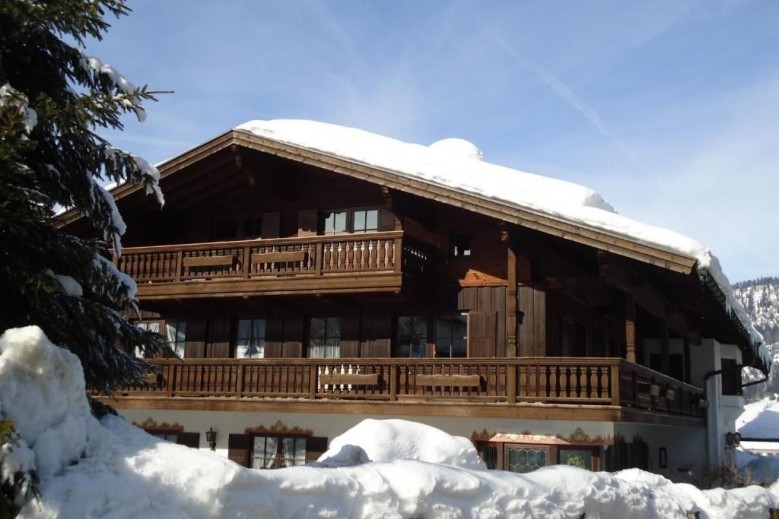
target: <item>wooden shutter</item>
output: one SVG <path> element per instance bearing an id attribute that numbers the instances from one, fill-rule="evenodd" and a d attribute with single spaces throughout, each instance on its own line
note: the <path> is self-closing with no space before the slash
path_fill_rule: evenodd
<path id="1" fill-rule="evenodd" d="M 493 311 L 487 312 L 472 312 L 468 314 L 468 353 L 469 357 L 496 357 L 496 337 L 497 313 Z"/>
<path id="2" fill-rule="evenodd" d="M 280 235 L 280 212 L 274 212 L 272 213 L 263 213 L 261 217 L 261 238 L 266 239 L 278 238 Z"/>
<path id="3" fill-rule="evenodd" d="M 199 449 L 200 445 L 200 433 L 194 432 L 182 432 L 178 434 L 178 444 L 184 445 L 188 447 L 193 448 Z"/>
<path id="4" fill-rule="evenodd" d="M 522 323 L 519 328 L 519 356 L 546 356 L 547 352 L 546 317 L 546 292 L 539 288 L 521 285 L 518 287 L 519 309 L 523 314 Z"/>
<path id="5" fill-rule="evenodd" d="M 205 357 L 205 337 L 206 325 L 205 321 L 188 321 L 187 326 L 185 348 L 185 358 L 201 358 Z"/>
<path id="6" fill-rule="evenodd" d="M 304 317 L 300 315 L 288 316 L 284 319 L 284 342 L 282 356 L 288 358 L 303 358 Z"/>
<path id="7" fill-rule="evenodd" d="M 359 356 L 359 315 L 356 314 L 343 316 L 341 320 L 341 331 L 340 356 L 344 358 L 355 358 Z"/>
<path id="8" fill-rule="evenodd" d="M 301 210 L 298 214 L 298 236 L 301 237 L 313 236 L 317 235 L 318 227 L 318 212 L 315 208 L 311 210 Z"/>
<path id="9" fill-rule="evenodd" d="M 310 437 L 306 439 L 306 463 L 311 463 L 316 461 L 323 453 L 327 451 L 328 441 L 327 437 Z"/>
<path id="10" fill-rule="evenodd" d="M 206 349 L 207 357 L 212 358 L 230 358 L 230 320 L 224 319 L 210 321 L 208 335 L 208 346 Z"/>
<path id="11" fill-rule="evenodd" d="M 271 316 L 266 321 L 265 352 L 265 358 L 279 358 L 283 356 L 282 344 L 283 342 L 283 316 Z"/>
<path id="12" fill-rule="evenodd" d="M 379 218 L 379 231 L 388 231 L 399 230 L 399 226 L 397 225 L 397 221 L 394 213 L 390 210 L 385 208 L 381 208 Z"/>
<path id="13" fill-rule="evenodd" d="M 228 438 L 228 458 L 232 461 L 240 465 L 247 467 L 249 466 L 249 455 L 251 447 L 251 439 L 249 435 L 245 434 L 230 434 Z"/>
<path id="14" fill-rule="evenodd" d="M 392 323 L 391 315 L 388 313 L 380 315 L 363 315 L 363 324 L 360 353 L 362 357 L 387 358 L 391 356 L 390 349 L 391 349 Z"/>

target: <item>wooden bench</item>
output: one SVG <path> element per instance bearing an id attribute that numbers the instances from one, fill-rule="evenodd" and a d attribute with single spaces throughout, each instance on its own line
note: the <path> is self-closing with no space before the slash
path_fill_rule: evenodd
<path id="1" fill-rule="evenodd" d="M 345 385 L 349 384 L 353 385 L 376 386 L 379 382 L 379 375 L 375 373 L 373 374 L 352 374 L 331 373 L 327 374 L 319 374 L 319 380 L 320 384 L 329 385 Z"/>
<path id="2" fill-rule="evenodd" d="M 473 388 L 477 388 L 481 386 L 481 379 L 480 375 L 416 375 L 416 386 L 448 387 Z"/>

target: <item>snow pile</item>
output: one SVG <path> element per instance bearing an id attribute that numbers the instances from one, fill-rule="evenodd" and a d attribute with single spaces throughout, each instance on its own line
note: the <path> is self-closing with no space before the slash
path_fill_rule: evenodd
<path id="1" fill-rule="evenodd" d="M 743 413 L 736 419 L 736 429 L 743 437 L 754 438 L 775 438 L 779 437 L 779 400 L 777 400 L 777 395 L 773 395 L 752 403 L 745 404 Z"/>
<path id="2" fill-rule="evenodd" d="M 86 447 L 88 423 L 93 421 L 85 395 L 85 384 L 81 364 L 75 355 L 51 344 L 39 328 L 29 327 L 7 330 L 0 338 L 0 414 L 5 418 L 12 418 L 21 438 L 20 445 L 9 455 L 25 460 L 9 464 L 12 471 L 14 463 L 26 469 L 36 468 L 40 476 L 45 478 L 60 473 L 65 466 L 78 459 Z M 34 468 L 28 465 L 34 459 Z"/>
<path id="3" fill-rule="evenodd" d="M 331 442 L 329 450 L 320 457 L 319 462 L 320 466 L 346 466 L 350 460 L 356 461 L 355 465 L 369 461 L 378 462 L 387 462 L 399 459 L 408 459 L 485 471 L 486 466 L 479 456 L 470 440 L 463 437 L 455 437 L 428 425 L 402 420 L 380 420 L 366 419 Z"/>
<path id="4" fill-rule="evenodd" d="M 771 483 L 779 480 L 779 443 L 767 441 L 742 441 L 740 449 L 737 453 L 737 465 L 743 477 L 759 483 Z M 774 439 L 779 438 L 779 402 L 776 394 L 746 405 L 744 411 L 736 421 L 736 429 L 744 438 L 761 439 Z"/>
<path id="5" fill-rule="evenodd" d="M 429 146 L 407 143 L 353 128 L 306 120 L 253 120 L 238 126 L 235 130 L 246 131 L 261 137 L 330 155 L 431 184 L 435 184 L 474 195 L 495 199 L 519 209 L 535 212 L 622 237 L 696 260 L 699 277 L 713 279 L 724 295 L 726 311 L 734 313 L 747 329 L 753 347 L 767 368 L 771 366 L 771 358 L 762 346 L 763 336 L 755 329 L 722 270 L 718 260 L 706 246 L 695 240 L 671 230 L 641 223 L 618 214 L 596 191 L 580 185 L 484 162 L 481 150 L 470 142 L 460 139 L 445 139 Z"/>
<path id="6" fill-rule="evenodd" d="M 25 458 L 13 453 L 34 454 L 34 463 L 40 472 L 42 499 L 27 504 L 20 517 L 203 518 L 236 517 L 290 518 L 313 517 L 366 518 L 531 518 L 610 517 L 685 518 L 688 511 L 697 510 L 710 519 L 766 517 L 769 507 L 779 506 L 779 497 L 764 488 L 704 491 L 635 469 L 613 474 L 591 472 L 567 466 L 548 467 L 525 475 L 485 470 L 470 445 L 433 428 L 399 420 L 365 422 L 332 441 L 332 452 L 363 452 L 338 469 L 311 466 L 265 471 L 243 468 L 212 452 L 194 450 L 154 438 L 120 418 L 108 415 L 99 421 L 89 415 L 81 369 L 75 357 L 51 344 L 38 328 L 8 330 L 0 340 L 0 391 L 3 415 L 15 419 L 23 441 L 4 460 Z"/>

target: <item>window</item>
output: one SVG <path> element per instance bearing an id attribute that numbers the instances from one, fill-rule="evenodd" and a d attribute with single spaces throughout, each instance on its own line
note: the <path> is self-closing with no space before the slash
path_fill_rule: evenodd
<path id="1" fill-rule="evenodd" d="M 167 341 L 172 350 L 180 357 L 184 358 L 185 352 L 187 325 L 186 321 L 168 320 L 165 323 Z"/>
<path id="2" fill-rule="evenodd" d="M 160 322 L 156 321 L 146 321 L 142 322 L 136 322 L 135 325 L 139 328 L 143 330 L 154 332 L 159 334 L 160 330 Z M 135 356 L 139 358 L 143 357 L 140 348 L 136 347 L 135 350 Z"/>
<path id="3" fill-rule="evenodd" d="M 545 466 L 547 461 L 548 449 L 545 447 L 521 446 L 507 446 L 506 451 L 507 461 L 506 466 L 508 471 L 519 473 L 528 473 Z"/>
<path id="4" fill-rule="evenodd" d="M 265 319 L 242 319 L 238 321 L 235 354 L 236 358 L 263 358 L 265 346 Z"/>
<path id="5" fill-rule="evenodd" d="M 251 467 L 257 469 L 273 469 L 304 465 L 306 461 L 306 448 L 307 438 L 299 436 L 264 436 L 258 435 L 253 437 L 251 457 Z"/>
<path id="6" fill-rule="evenodd" d="M 335 234 L 348 232 L 347 227 L 347 219 L 348 211 L 344 210 L 342 211 L 328 211 L 323 214 L 324 225 L 323 230 L 323 234 Z"/>
<path id="7" fill-rule="evenodd" d="M 722 380 L 722 395 L 741 395 L 742 393 L 741 368 L 735 359 L 721 358 Z"/>
<path id="8" fill-rule="evenodd" d="M 459 315 L 457 316 L 442 316 L 436 317 L 436 329 L 435 352 L 436 357 L 467 357 L 467 315 Z"/>
<path id="9" fill-rule="evenodd" d="M 340 358 L 341 319 L 337 317 L 313 317 L 310 322 L 308 358 Z"/>
<path id="10" fill-rule="evenodd" d="M 376 232 L 382 229 L 392 229 L 394 226 L 394 216 L 386 211 L 375 208 L 349 208 L 347 209 L 323 211 L 320 215 L 320 225 L 321 233 L 326 235 L 346 233 L 365 233 Z"/>
<path id="11" fill-rule="evenodd" d="M 378 209 L 363 209 L 353 211 L 352 226 L 352 232 L 356 233 L 375 232 L 379 230 L 379 213 Z"/>
<path id="12" fill-rule="evenodd" d="M 261 237 L 262 233 L 262 220 L 259 218 L 252 218 L 243 220 L 242 238 L 257 238 Z"/>
<path id="13" fill-rule="evenodd" d="M 151 435 L 160 439 L 173 443 L 178 443 L 179 439 L 179 434 L 174 432 L 160 432 L 148 431 Z"/>
<path id="14" fill-rule="evenodd" d="M 400 316 L 397 320 L 397 337 L 394 355 L 396 357 L 410 357 L 419 358 L 427 356 L 427 319 L 419 316 Z"/>
<path id="15" fill-rule="evenodd" d="M 449 248 L 450 258 L 459 258 L 471 256 L 472 251 L 471 246 L 471 237 L 467 235 L 452 235 L 450 238 L 450 250 Z"/>
<path id="16" fill-rule="evenodd" d="M 560 447 L 559 454 L 559 464 L 572 466 L 593 471 L 593 456 L 596 450 L 590 448 Z"/>

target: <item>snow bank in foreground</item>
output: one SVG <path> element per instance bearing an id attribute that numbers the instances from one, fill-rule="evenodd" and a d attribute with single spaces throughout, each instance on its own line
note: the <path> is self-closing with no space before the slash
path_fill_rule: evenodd
<path id="1" fill-rule="evenodd" d="M 710 519 L 766 517 L 770 506 L 779 506 L 779 498 L 768 490 L 757 487 L 729 491 L 721 490 L 704 491 L 635 469 L 612 474 L 596 473 L 565 466 L 548 467 L 525 475 L 486 470 L 473 457 L 472 448 L 439 430 L 400 420 L 362 423 L 331 442 L 336 455 L 345 446 L 364 453 L 338 469 L 309 466 L 270 471 L 247 470 L 209 451 L 198 451 L 156 439 L 118 417 L 108 416 L 98 421 L 88 414 L 81 368 L 71 355 L 52 345 L 37 328 L 9 330 L 0 340 L 0 389 L 3 416 L 15 419 L 23 440 L 14 451 L 1 453 L 6 464 L 17 452 L 35 453 L 34 460 L 26 459 L 41 472 L 42 500 L 29 503 L 22 512 L 21 517 L 200 518 L 236 517 L 289 518 L 321 517 L 356 518 L 532 518 L 609 517 L 684 518 L 689 510 L 700 510 Z"/>
<path id="2" fill-rule="evenodd" d="M 0 338 L 0 415 L 14 419 L 16 431 L 22 436 L 22 443 L 16 450 L 15 455 L 33 457 L 40 477 L 48 477 L 60 472 L 64 466 L 79 457 L 87 444 L 87 423 L 93 420 L 85 396 L 85 382 L 80 362 L 75 355 L 50 343 L 39 327 L 29 327 L 7 330 Z M 27 450 L 31 451 L 32 456 L 21 454 Z"/>

